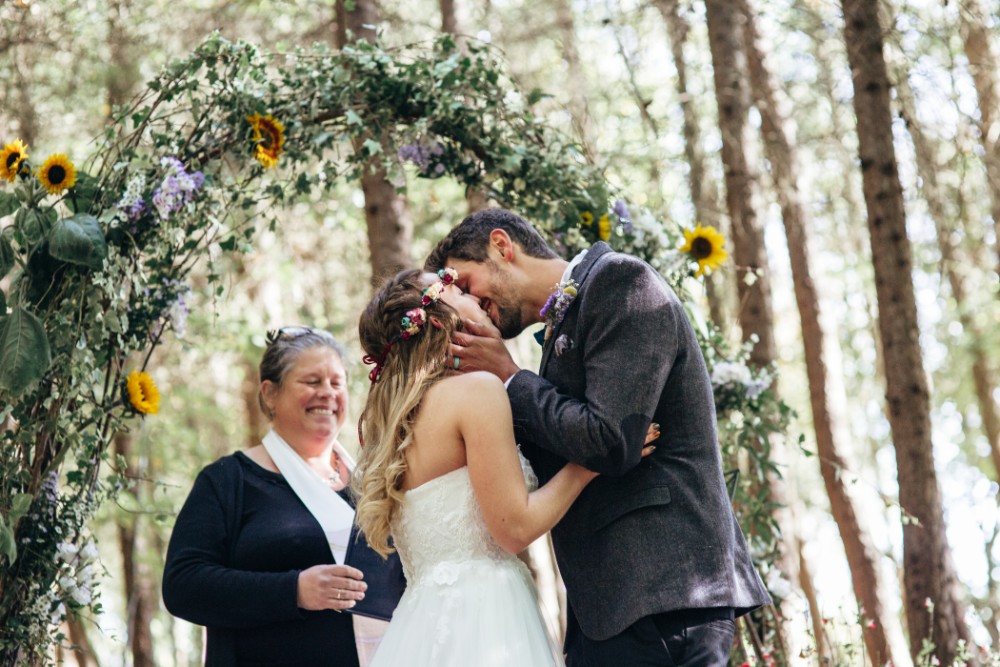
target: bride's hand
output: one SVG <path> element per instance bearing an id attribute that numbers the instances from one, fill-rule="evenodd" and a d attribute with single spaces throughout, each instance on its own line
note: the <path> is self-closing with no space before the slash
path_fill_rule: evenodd
<path id="1" fill-rule="evenodd" d="M 299 573 L 297 585 L 297 604 L 301 609 L 314 610 L 330 609 L 339 611 L 353 607 L 357 601 L 364 598 L 367 585 L 362 579 L 364 574 L 355 568 L 344 565 L 316 565 Z"/>
<path id="2" fill-rule="evenodd" d="M 642 457 L 644 458 L 654 452 L 657 446 L 650 444 L 660 437 L 661 433 L 659 424 L 655 422 L 651 422 L 646 434 L 645 442 L 646 446 L 642 449 Z"/>

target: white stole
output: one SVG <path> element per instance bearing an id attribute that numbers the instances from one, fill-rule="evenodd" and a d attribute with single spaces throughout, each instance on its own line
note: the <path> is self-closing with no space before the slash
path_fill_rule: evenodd
<path id="1" fill-rule="evenodd" d="M 263 438 L 263 445 L 274 463 L 292 489 L 321 526 L 324 532 L 332 554 L 336 563 L 343 564 L 354 520 L 354 509 L 272 429 Z"/>
<path id="2" fill-rule="evenodd" d="M 274 463 L 292 489 L 323 529 L 333 557 L 338 564 L 343 564 L 354 520 L 355 510 L 272 429 L 264 437 L 262 443 Z M 387 622 L 359 615 L 352 615 L 357 652 L 360 664 L 364 667 L 370 662 L 387 627 Z M 337 453 L 352 473 L 354 468 L 354 462 L 346 453 L 338 449 Z"/>

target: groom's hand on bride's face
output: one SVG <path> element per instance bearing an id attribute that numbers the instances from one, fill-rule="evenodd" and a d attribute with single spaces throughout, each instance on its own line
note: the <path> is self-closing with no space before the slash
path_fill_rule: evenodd
<path id="1" fill-rule="evenodd" d="M 449 351 L 453 365 L 461 372 L 480 371 L 489 371 L 505 382 L 520 369 L 511 357 L 496 327 L 491 323 L 480 323 L 464 319 L 464 331 L 454 333 Z"/>

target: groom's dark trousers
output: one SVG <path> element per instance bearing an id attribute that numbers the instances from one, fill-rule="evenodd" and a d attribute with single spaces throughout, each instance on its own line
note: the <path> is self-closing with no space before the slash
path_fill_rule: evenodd
<path id="1" fill-rule="evenodd" d="M 583 634 L 571 611 L 567 631 L 567 667 L 723 667 L 727 665 L 735 631 L 734 613 L 732 608 L 710 608 L 666 612 L 644 617 L 617 635 L 605 640 L 592 640 Z"/>

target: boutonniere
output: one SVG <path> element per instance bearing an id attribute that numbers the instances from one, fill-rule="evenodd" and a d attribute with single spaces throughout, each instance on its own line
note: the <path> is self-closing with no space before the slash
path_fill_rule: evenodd
<path id="1" fill-rule="evenodd" d="M 577 295 L 579 284 L 571 278 L 557 284 L 539 313 L 546 324 L 544 341 L 548 340 L 555 326 L 562 321 L 566 311 Z"/>

